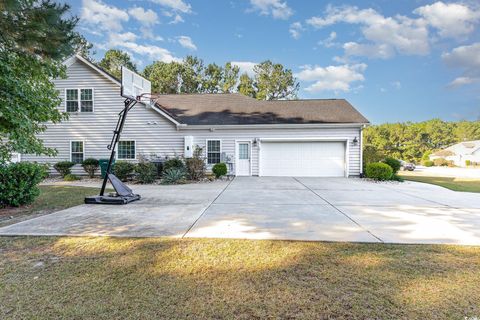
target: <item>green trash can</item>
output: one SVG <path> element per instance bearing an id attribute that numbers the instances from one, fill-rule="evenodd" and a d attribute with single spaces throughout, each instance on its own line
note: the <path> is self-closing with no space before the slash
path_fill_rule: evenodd
<path id="1" fill-rule="evenodd" d="M 101 170 L 101 174 L 102 178 L 105 178 L 106 173 L 109 161 L 109 159 L 99 159 L 99 165 Z M 112 170 L 115 163 L 115 160 L 113 160 L 112 165 Z"/>

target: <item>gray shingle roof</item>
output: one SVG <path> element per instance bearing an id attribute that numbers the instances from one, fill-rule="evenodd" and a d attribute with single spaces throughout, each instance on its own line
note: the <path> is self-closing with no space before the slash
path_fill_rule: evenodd
<path id="1" fill-rule="evenodd" d="M 157 105 L 177 120 L 188 125 L 228 125 L 261 124 L 303 124 L 326 123 L 368 123 L 367 119 L 354 108 L 349 102 L 344 99 L 287 100 L 261 101 L 239 94 L 171 94 L 167 95 L 158 95 L 154 98 Z"/>

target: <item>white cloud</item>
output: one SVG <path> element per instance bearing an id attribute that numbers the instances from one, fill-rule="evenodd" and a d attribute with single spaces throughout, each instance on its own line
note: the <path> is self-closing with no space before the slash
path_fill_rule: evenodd
<path id="1" fill-rule="evenodd" d="M 346 42 L 343 46 L 346 56 L 365 56 L 371 58 L 377 58 L 386 59 L 390 58 L 395 55 L 394 49 L 390 45 L 384 44 L 361 44 L 354 42 Z"/>
<path id="2" fill-rule="evenodd" d="M 174 18 L 175 19 L 173 19 L 168 23 L 170 24 L 174 24 L 183 23 L 184 21 L 184 19 L 178 14 L 176 14 Z"/>
<path id="3" fill-rule="evenodd" d="M 464 71 L 462 76 L 458 77 L 451 82 L 449 86 L 457 87 L 477 82 L 480 77 L 480 42 L 477 42 L 470 45 L 462 46 L 455 48 L 450 52 L 442 54 L 442 58 L 445 63 L 449 66 L 455 68 L 463 69 Z"/>
<path id="4" fill-rule="evenodd" d="M 349 51 L 347 54 L 386 58 L 393 56 L 395 52 L 408 55 L 424 55 L 429 52 L 428 29 L 426 24 L 423 19 L 413 19 L 403 16 L 385 17 L 373 9 L 359 9 L 358 7 L 350 6 L 334 7 L 328 6 L 324 17 L 312 17 L 305 22 L 310 25 L 316 28 L 321 28 L 339 23 L 359 24 L 363 35 L 369 42 L 365 44 L 360 44 L 352 42 L 348 43 L 346 47 Z M 377 52 L 378 49 L 382 49 L 380 53 Z"/>
<path id="5" fill-rule="evenodd" d="M 299 39 L 301 35 L 301 33 L 304 29 L 301 23 L 299 22 L 295 22 L 291 24 L 289 30 L 290 35 L 295 39 Z"/>
<path id="6" fill-rule="evenodd" d="M 90 0 L 83 0 L 83 6 L 81 12 L 81 17 L 82 21 L 88 24 L 94 25 L 102 30 L 109 31 L 122 31 L 122 22 L 125 22 L 129 20 L 129 16 L 126 11 L 120 9 L 116 7 L 107 5 L 100 1 Z"/>
<path id="7" fill-rule="evenodd" d="M 459 77 L 455 78 L 452 82 L 450 82 L 448 86 L 453 87 L 459 87 L 477 82 L 480 80 L 479 78 L 474 78 L 462 76 L 463 77 Z"/>
<path id="8" fill-rule="evenodd" d="M 475 69 L 480 70 L 480 42 L 472 44 L 455 48 L 449 53 L 443 53 L 442 58 L 447 64 L 453 67 L 456 67 L 470 69 Z"/>
<path id="9" fill-rule="evenodd" d="M 390 83 L 392 87 L 398 90 L 402 88 L 401 82 L 399 81 L 394 81 Z"/>
<path id="10" fill-rule="evenodd" d="M 130 9 L 129 9 L 128 13 L 132 16 L 139 22 L 143 25 L 147 27 L 150 27 L 156 24 L 158 24 L 158 15 L 154 11 L 150 9 L 146 10 L 144 8 L 140 7 L 134 7 Z"/>
<path id="11" fill-rule="evenodd" d="M 187 49 L 195 51 L 197 48 L 195 44 L 193 43 L 192 39 L 188 36 L 179 36 L 177 39 L 178 43 L 183 47 Z"/>
<path id="12" fill-rule="evenodd" d="M 168 8 L 172 10 L 184 13 L 191 13 L 191 5 L 187 3 L 182 0 L 149 0 L 152 2 Z"/>
<path id="13" fill-rule="evenodd" d="M 240 71 L 240 74 L 247 73 L 250 77 L 254 76 L 254 70 L 253 72 L 254 67 L 259 63 L 247 61 L 232 61 L 231 64 L 239 67 Z"/>
<path id="14" fill-rule="evenodd" d="M 333 41 L 337 38 L 337 33 L 334 31 L 332 31 L 327 38 L 323 40 L 318 42 L 319 45 L 323 45 L 324 47 L 329 48 L 338 45 L 338 44 Z"/>
<path id="15" fill-rule="evenodd" d="M 480 10 L 475 11 L 469 8 L 467 5 L 459 3 L 445 3 L 440 1 L 429 5 L 425 5 L 414 10 L 415 13 L 426 19 L 431 26 L 438 29 L 439 36 L 455 38 L 467 35 L 474 31 L 474 24 L 479 22 L 480 16 Z"/>
<path id="16" fill-rule="evenodd" d="M 366 69 L 367 65 L 363 63 L 349 65 L 349 64 L 334 66 L 321 67 L 319 66 L 311 67 L 313 66 L 303 66 L 301 71 L 295 75 L 299 80 L 307 82 L 314 82 L 310 85 L 304 90 L 311 92 L 329 91 L 340 92 L 347 92 L 352 90 L 351 84 L 355 82 L 361 82 L 365 80 L 363 73 Z"/>
<path id="17" fill-rule="evenodd" d="M 293 14 L 293 10 L 289 7 L 286 1 L 282 2 L 281 0 L 250 0 L 253 10 L 258 11 L 263 15 L 270 15 L 276 19 L 282 19 L 286 20 Z"/>
<path id="18" fill-rule="evenodd" d="M 180 61 L 180 59 L 176 57 L 168 50 L 157 46 L 151 45 L 145 45 L 139 44 L 135 41 L 139 38 L 137 35 L 131 32 L 127 32 L 125 33 L 111 33 L 109 36 L 109 40 L 107 44 L 109 48 L 115 47 L 123 49 L 130 53 L 131 57 L 135 54 L 147 56 L 153 60 L 157 60 L 165 62 Z"/>

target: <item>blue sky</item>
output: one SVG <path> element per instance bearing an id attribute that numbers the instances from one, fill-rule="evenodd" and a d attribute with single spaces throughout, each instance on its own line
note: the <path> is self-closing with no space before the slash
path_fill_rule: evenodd
<path id="1" fill-rule="evenodd" d="M 480 3 L 476 1 L 441 2 L 416 0 L 339 1 L 245 0 L 210 0 L 206 1 L 184 0 L 85 0 L 70 2 L 73 13 L 80 17 L 79 31 L 94 45 L 99 60 L 108 48 L 118 48 L 130 53 L 140 69 L 156 60 L 169 61 L 180 59 L 190 54 L 198 56 L 208 62 L 224 63 L 230 60 L 240 66 L 243 71 L 250 72 L 254 64 L 269 59 L 282 64 L 293 71 L 300 82 L 299 98 L 346 98 L 374 123 L 405 121 L 419 121 L 434 118 L 449 120 L 480 120 Z"/>

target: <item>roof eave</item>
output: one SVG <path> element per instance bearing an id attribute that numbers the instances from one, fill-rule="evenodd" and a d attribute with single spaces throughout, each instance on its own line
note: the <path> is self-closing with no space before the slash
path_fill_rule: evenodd
<path id="1" fill-rule="evenodd" d="M 215 130 L 243 129 L 272 129 L 295 128 L 319 128 L 342 127 L 347 127 L 360 128 L 370 124 L 369 123 L 365 123 L 310 123 L 288 124 L 248 124 L 240 125 L 242 124 L 226 125 L 185 125 L 180 128 L 186 130 L 206 129 L 210 130 L 214 129 Z"/>

